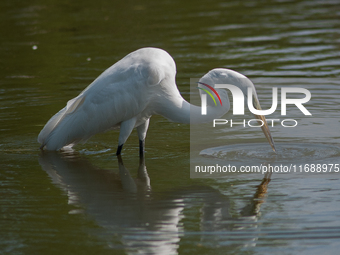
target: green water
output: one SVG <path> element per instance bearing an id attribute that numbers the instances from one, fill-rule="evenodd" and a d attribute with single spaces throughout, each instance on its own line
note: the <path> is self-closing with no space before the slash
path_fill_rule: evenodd
<path id="1" fill-rule="evenodd" d="M 227 178 L 213 179 L 190 179 L 189 126 L 170 122 L 160 116 L 152 116 L 146 143 L 145 163 L 140 164 L 138 154 L 138 139 L 135 131 L 124 146 L 122 166 L 115 155 L 118 131 L 97 135 L 83 145 L 76 146 L 74 153 L 41 153 L 36 139 L 39 132 L 50 117 L 65 106 L 66 102 L 77 95 L 104 70 L 133 50 L 147 46 L 163 48 L 173 56 L 177 65 L 177 84 L 184 98 L 190 99 L 190 78 L 197 78 L 216 67 L 230 68 L 245 74 L 254 81 L 263 108 L 270 107 L 268 86 L 296 86 L 310 89 L 313 98 L 307 107 L 313 114 L 312 118 L 299 118 L 295 112 L 291 115 L 302 123 L 294 132 L 279 128 L 272 128 L 273 139 L 279 144 L 293 142 L 297 151 L 301 143 L 323 148 L 339 147 L 339 75 L 340 1 L 124 1 L 5 1 L 0 3 L 0 254 L 269 254 L 336 254 L 340 247 L 340 200 L 340 172 L 315 175 L 293 174 L 273 174 L 271 182 L 266 183 L 262 174 L 233 175 Z M 262 132 L 247 130 L 227 130 L 222 136 L 230 147 L 248 143 L 265 143 Z M 306 151 L 295 156 L 309 164 Z M 333 161 L 340 163 L 338 154 L 330 152 Z M 200 150 L 210 148 L 208 143 L 205 148 L 197 148 L 197 158 Z"/>

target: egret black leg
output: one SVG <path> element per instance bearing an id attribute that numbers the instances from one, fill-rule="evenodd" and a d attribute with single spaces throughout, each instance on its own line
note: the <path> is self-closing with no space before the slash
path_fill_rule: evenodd
<path id="1" fill-rule="evenodd" d="M 119 145 L 117 149 L 116 155 L 120 155 L 123 147 L 123 143 L 122 145 Z"/>
<path id="2" fill-rule="evenodd" d="M 139 154 L 142 159 L 144 156 L 144 150 L 145 144 L 145 140 L 139 140 Z"/>

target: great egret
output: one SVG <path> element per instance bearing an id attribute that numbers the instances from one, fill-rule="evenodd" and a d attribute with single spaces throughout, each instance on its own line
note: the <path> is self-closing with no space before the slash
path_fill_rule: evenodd
<path id="1" fill-rule="evenodd" d="M 38 137 L 38 141 L 41 145 L 40 149 L 53 150 L 58 150 L 66 146 L 72 146 L 80 142 L 84 142 L 95 134 L 120 127 L 117 155 L 121 154 L 122 147 L 132 131 L 136 126 L 140 144 L 140 155 L 143 156 L 145 140 L 150 118 L 154 114 L 160 114 L 171 121 L 182 123 L 207 122 L 224 115 L 230 108 L 227 90 L 221 89 L 216 89 L 221 99 L 221 105 L 214 106 L 208 99 L 207 114 L 201 115 L 201 107 L 192 105 L 182 98 L 175 82 L 176 68 L 173 58 L 164 50 L 155 48 L 142 48 L 129 54 L 106 70 L 76 97 L 67 102 L 67 105 L 51 118 L 41 131 Z M 253 87 L 254 106 L 260 107 L 254 86 L 251 81 L 241 74 L 231 70 L 219 68 L 212 70 L 202 77 L 199 81 L 212 87 L 216 84 L 232 84 L 238 86 L 246 96 L 248 87 Z M 275 152 L 274 143 L 264 116 L 256 116 L 264 122 L 262 129 L 271 146 Z"/>

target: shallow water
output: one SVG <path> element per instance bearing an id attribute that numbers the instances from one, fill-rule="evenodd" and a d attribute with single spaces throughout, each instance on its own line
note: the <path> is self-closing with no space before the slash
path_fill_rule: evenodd
<path id="1" fill-rule="evenodd" d="M 240 144 L 232 146 L 225 146 L 210 148 L 201 151 L 200 155 L 204 156 L 208 156 L 225 159 L 229 162 L 236 161 L 242 161 L 245 157 L 253 161 L 268 161 L 272 160 L 276 162 L 291 162 L 291 161 L 303 163 L 307 161 L 329 160 L 333 158 L 337 159 L 340 155 L 340 148 L 336 146 L 323 144 L 303 143 L 299 143 L 295 144 L 291 143 L 276 143 L 276 152 L 268 152 L 268 145 L 254 143 L 252 144 Z"/>
<path id="2" fill-rule="evenodd" d="M 164 1 L 127 1 L 120 3 L 104 1 L 37 1 L 32 2 L 22 1 L 1 1 L 0 6 L 0 45 L 0 254 L 257 254 L 336 254 L 340 247 L 340 173 L 335 171 L 275 173 L 235 173 L 207 179 L 191 179 L 189 155 L 201 162 L 212 159 L 231 164 L 242 164 L 246 158 L 255 164 L 339 164 L 339 106 L 339 33 L 339 1 L 205 1 L 188 2 Z M 241 129 L 221 128 L 213 135 L 220 139 L 218 145 L 207 141 L 189 152 L 190 126 L 170 122 L 159 116 L 152 117 L 148 134 L 145 162 L 139 162 L 137 136 L 133 133 L 124 147 L 122 162 L 114 156 L 118 137 L 117 131 L 96 135 L 84 145 L 77 146 L 74 152 L 52 153 L 41 153 L 36 139 L 39 132 L 48 119 L 87 86 L 105 69 L 128 53 L 144 46 L 160 47 L 168 51 L 177 63 L 177 83 L 184 98 L 190 99 L 190 78 L 198 78 L 215 67 L 227 67 L 247 75 L 255 84 L 262 107 L 267 110 L 271 104 L 271 86 L 305 87 L 312 92 L 312 100 L 306 105 L 313 117 L 303 117 L 299 111 L 289 111 L 289 116 L 300 123 L 293 131 L 277 126 L 270 128 L 279 152 L 274 155 L 260 130 L 247 128 Z"/>

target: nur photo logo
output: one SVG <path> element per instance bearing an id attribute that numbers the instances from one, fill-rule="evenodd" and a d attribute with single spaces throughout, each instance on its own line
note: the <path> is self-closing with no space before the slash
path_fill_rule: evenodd
<path id="1" fill-rule="evenodd" d="M 201 94 L 201 115 L 207 115 L 207 94 L 211 97 L 216 107 L 217 104 L 216 99 L 218 99 L 222 107 L 222 101 L 216 89 L 226 89 L 231 92 L 233 105 L 233 115 L 245 115 L 245 97 L 243 91 L 237 86 L 229 84 L 217 84 L 213 87 L 207 83 L 198 82 L 199 86 L 197 88 L 205 92 Z M 305 115 L 312 115 L 303 104 L 309 102 L 311 98 L 311 94 L 308 89 L 295 87 L 281 87 L 281 101 L 281 116 L 287 116 L 287 105 L 292 105 L 296 107 Z M 262 110 L 257 100 L 254 100 L 255 94 L 252 88 L 248 86 L 247 91 L 247 104 L 249 111 L 255 115 L 260 116 L 260 115 L 265 116 L 272 114 L 276 111 L 278 104 L 278 87 L 272 87 L 272 104 L 270 109 Z M 229 123 L 231 128 L 235 124 L 246 126 L 246 122 L 249 127 L 261 127 L 265 124 L 263 120 L 259 119 L 253 119 L 246 121 L 244 118 L 242 122 L 236 122 L 231 119 L 230 120 L 224 119 L 213 119 L 213 128 L 217 125 L 224 125 Z M 272 128 L 275 122 L 281 122 L 282 127 L 295 127 L 299 123 L 294 119 L 286 119 L 282 120 L 278 119 L 267 119 L 267 122 L 271 123 Z M 288 98 L 291 94 L 296 95 L 303 95 L 303 98 Z"/>

